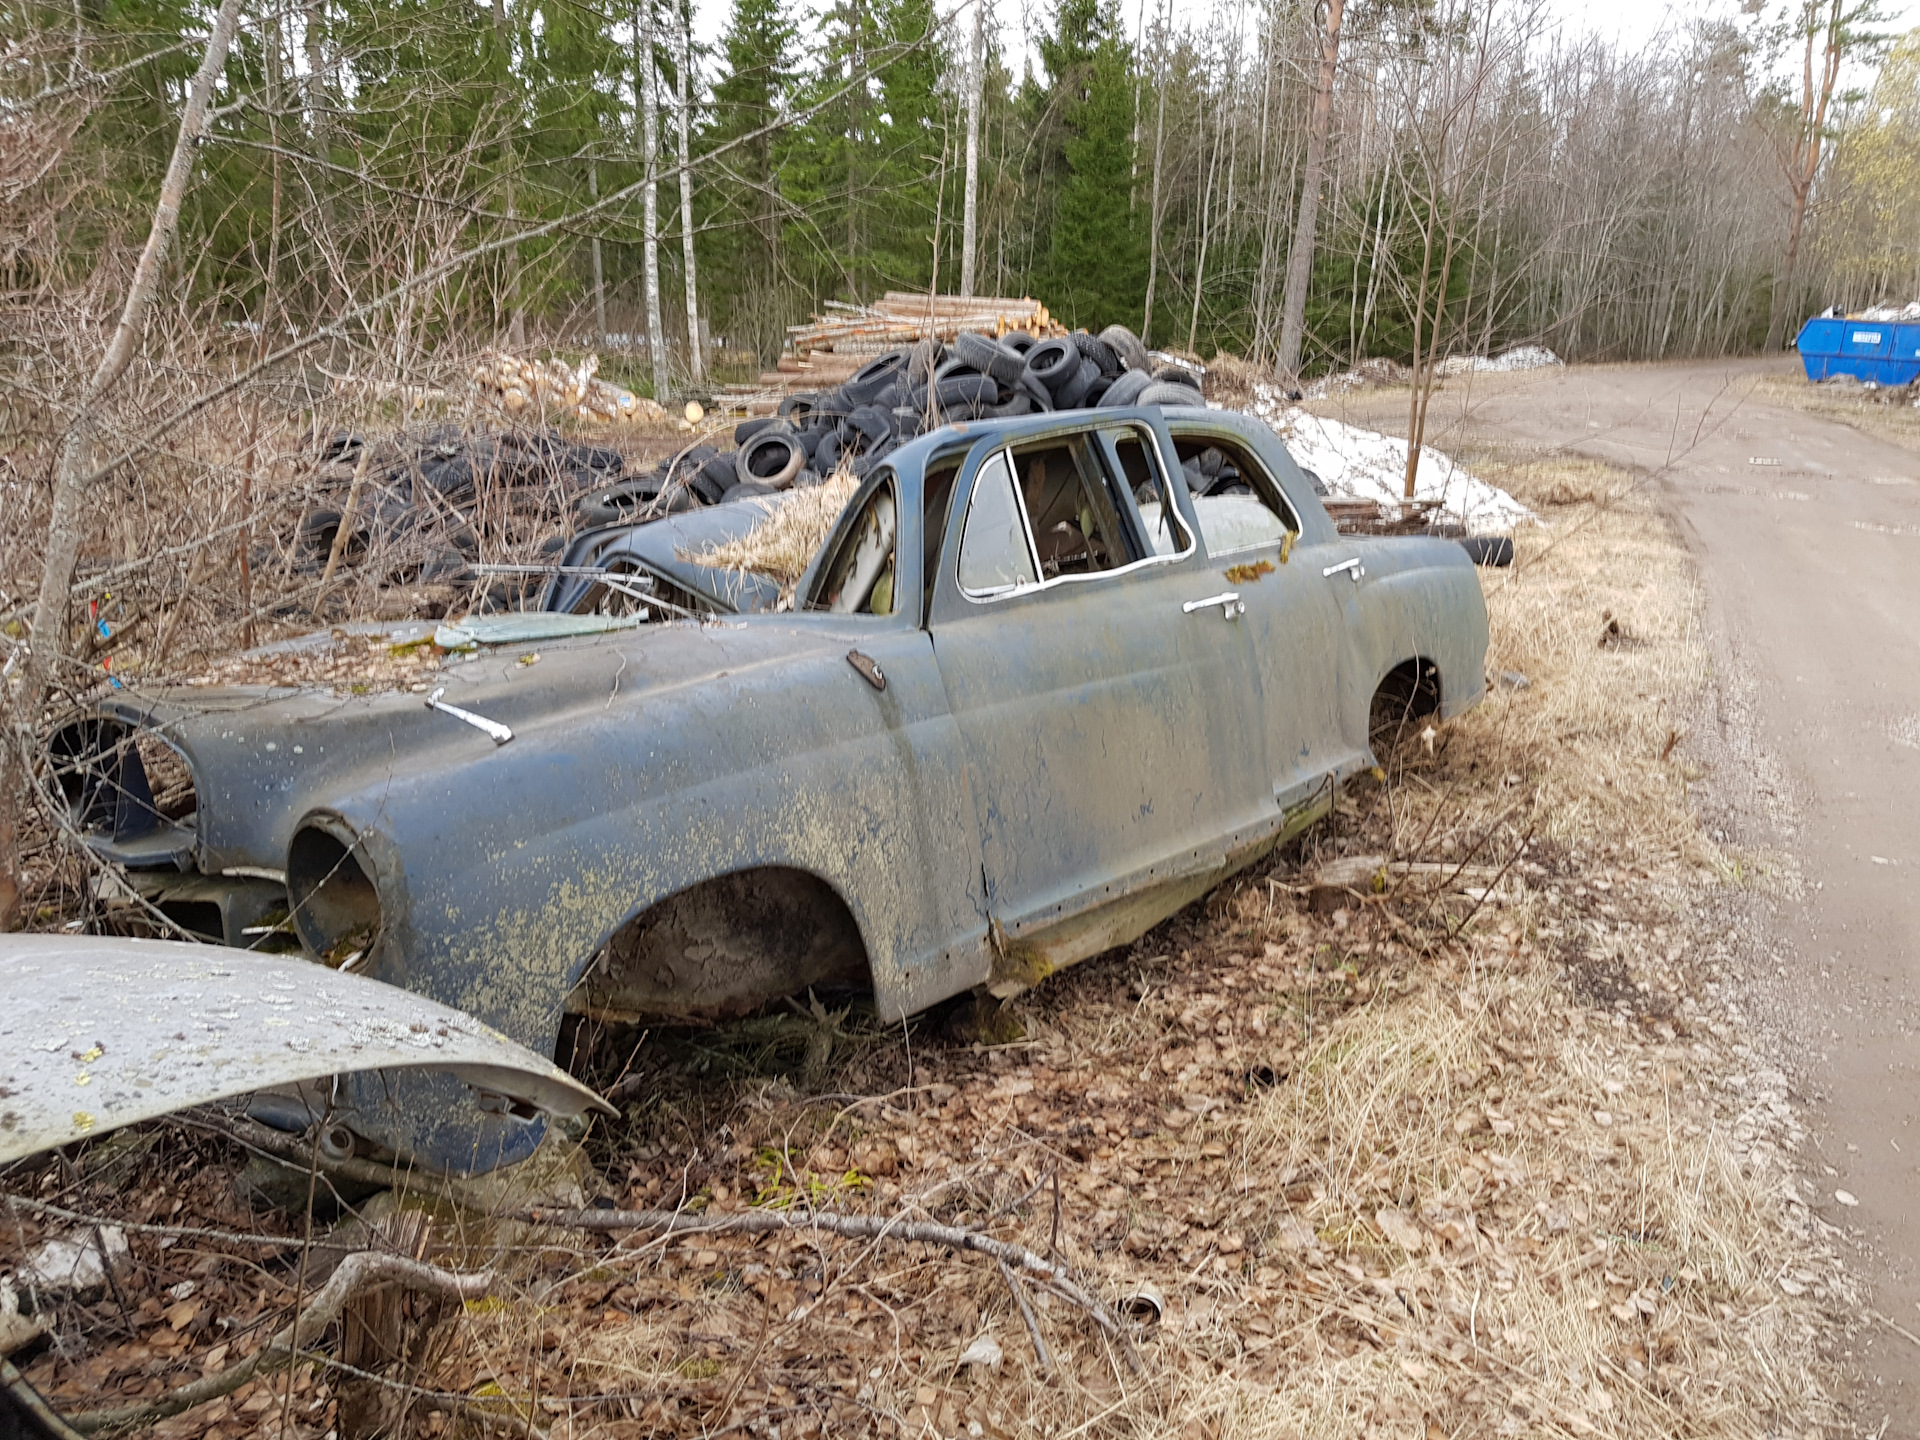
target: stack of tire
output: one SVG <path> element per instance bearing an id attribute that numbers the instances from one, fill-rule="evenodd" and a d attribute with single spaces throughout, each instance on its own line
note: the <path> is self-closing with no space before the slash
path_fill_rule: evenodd
<path id="1" fill-rule="evenodd" d="M 843 466 L 861 478 L 898 446 L 942 425 L 954 422 L 1096 407 L 1203 404 L 1198 378 L 1175 363 L 1156 368 L 1143 342 L 1126 327 L 1114 325 L 1095 335 L 1084 331 L 1044 341 L 1015 330 L 1000 338 L 962 331 L 950 347 L 932 338 L 878 356 L 833 390 L 788 394 L 773 417 L 748 420 L 735 427 L 733 451 L 703 445 L 609 489 L 584 497 L 575 511 L 578 528 L 618 523 L 814 484 Z"/>

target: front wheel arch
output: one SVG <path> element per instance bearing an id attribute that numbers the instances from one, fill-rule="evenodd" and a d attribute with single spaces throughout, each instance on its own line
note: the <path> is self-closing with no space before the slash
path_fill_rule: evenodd
<path id="1" fill-rule="evenodd" d="M 567 1011 L 619 1024 L 650 1018 L 706 1020 L 734 1017 L 815 986 L 872 985 L 868 951 L 853 912 L 834 886 L 806 869 L 767 865 L 705 879 L 648 905 L 620 925 L 584 969 L 567 999 Z"/>

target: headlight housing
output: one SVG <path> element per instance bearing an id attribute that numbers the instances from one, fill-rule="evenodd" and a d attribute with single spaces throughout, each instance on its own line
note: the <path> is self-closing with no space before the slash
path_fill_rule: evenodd
<path id="1" fill-rule="evenodd" d="M 287 890 L 293 926 L 308 954 L 334 969 L 357 970 L 377 943 L 384 923 L 381 899 L 366 849 L 351 827 L 333 817 L 315 814 L 302 822 L 290 841 L 287 865 Z"/>

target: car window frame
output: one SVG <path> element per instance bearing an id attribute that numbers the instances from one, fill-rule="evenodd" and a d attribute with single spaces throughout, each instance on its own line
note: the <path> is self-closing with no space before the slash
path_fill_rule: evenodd
<path id="1" fill-rule="evenodd" d="M 950 542 L 940 561 L 943 572 L 952 578 L 954 592 L 970 605 L 987 605 L 1042 593 L 1070 583 L 1116 579 L 1152 566 L 1183 562 L 1196 554 L 1200 541 L 1196 525 L 1176 504 L 1174 512 L 1187 536 L 1186 548 L 1171 555 L 1156 554 L 1146 536 L 1144 521 L 1105 432 L 1134 428 L 1149 445 L 1152 462 L 1159 466 L 1162 491 L 1169 502 L 1173 500 L 1166 457 L 1156 428 L 1141 420 L 1117 419 L 995 440 L 983 447 L 965 475 L 967 487 L 967 513 L 950 532 Z M 1022 494 L 1011 452 L 1017 447 L 1078 439 L 1107 472 L 1110 499 L 1130 532 L 1126 539 L 1146 552 L 1120 566 L 1097 571 L 1046 577 L 1040 566 L 1036 538 L 1024 502 L 1020 507 L 1023 532 L 1039 579 L 1036 584 L 1016 586 L 990 594 L 970 593 L 960 582 L 958 567 L 959 553 L 980 472 L 993 456 L 1005 456 L 1017 497 Z M 1122 483 L 1112 484 L 1117 475 Z"/>
<path id="2" fill-rule="evenodd" d="M 968 491 L 966 508 L 960 519 L 954 550 L 953 577 L 958 594 L 971 603 L 985 603 L 1039 590 L 1046 584 L 1031 523 L 1010 454 L 1011 446 L 989 447 L 974 467 Z M 1032 582 L 977 591 L 969 589 L 961 578 L 959 563 L 966 541 L 975 502 L 979 497 L 981 474 L 996 460 L 1002 461 L 1002 471 L 1012 492 L 1028 560 L 1035 578 Z"/>
<path id="3" fill-rule="evenodd" d="M 897 467 L 889 463 L 873 470 L 850 497 L 826 539 L 796 585 L 790 615 L 819 616 L 838 622 L 851 621 L 875 625 L 904 623 L 916 629 L 922 624 L 918 604 L 902 605 L 900 588 L 907 568 L 911 565 L 916 593 L 921 583 L 918 548 L 904 545 L 901 537 L 907 523 L 906 505 L 921 503 L 919 485 L 909 486 Z M 891 485 L 895 509 L 894 567 L 895 605 L 886 616 L 867 612 L 836 612 L 815 602 L 815 592 L 828 581 L 833 565 L 850 539 L 855 522 L 881 487 Z"/>
<path id="4" fill-rule="evenodd" d="M 1176 563 L 1195 556 L 1200 542 L 1195 517 L 1189 516 L 1173 492 L 1171 476 L 1179 467 L 1170 465 L 1161 444 L 1162 436 L 1156 427 L 1140 419 L 1119 419 L 1100 425 L 1089 433 L 1094 436 L 1112 473 L 1124 477 L 1125 470 L 1119 459 L 1117 435 L 1131 430 L 1145 441 L 1150 463 L 1156 467 L 1162 498 L 1163 513 L 1170 513 L 1185 536 L 1185 546 L 1179 550 L 1163 556 L 1155 550 L 1132 487 L 1126 485 L 1126 505 L 1123 513 L 1136 531 L 1136 538 L 1146 552 L 1145 559 Z M 1180 487 L 1190 505 L 1192 498 L 1183 481 Z"/>
<path id="5" fill-rule="evenodd" d="M 1176 460 L 1180 440 L 1200 439 L 1216 446 L 1224 442 L 1242 453 L 1257 467 L 1257 475 L 1246 482 L 1257 492 L 1261 491 L 1261 481 L 1279 504 L 1279 517 L 1286 533 L 1293 535 L 1295 544 L 1302 543 L 1306 536 L 1304 517 L 1285 487 L 1246 437 L 1220 427 L 1201 425 L 1169 425 L 1169 439 L 1174 443 Z M 1244 554 L 1286 544 L 1284 537 L 1216 550 L 1205 538 L 1199 515 L 1199 507 L 1203 497 L 1195 495 L 1182 479 L 1194 512 L 1194 525 L 1201 530 L 1201 543 L 1206 543 L 1208 559 Z"/>

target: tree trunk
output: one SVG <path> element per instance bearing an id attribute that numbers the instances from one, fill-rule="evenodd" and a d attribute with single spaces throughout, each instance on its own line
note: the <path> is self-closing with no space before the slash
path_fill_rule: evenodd
<path id="1" fill-rule="evenodd" d="M 974 0 L 974 8 L 967 99 L 961 263 L 958 293 L 965 298 L 974 295 L 976 280 L 977 216 L 980 116 L 984 78 L 984 12 L 986 0 Z"/>
<path id="2" fill-rule="evenodd" d="M 1765 348 L 1769 353 L 1781 349 L 1785 342 L 1790 306 L 1794 303 L 1798 256 L 1811 197 L 1822 157 L 1825 123 L 1845 49 L 1843 0 L 1825 0 L 1826 18 L 1815 24 L 1822 0 L 1807 0 L 1801 100 L 1797 131 L 1785 162 L 1789 192 L 1790 217 L 1782 277 L 1770 296 L 1770 318 Z M 1823 41 L 1818 77 L 1815 70 L 1816 41 Z"/>
<path id="3" fill-rule="evenodd" d="M 127 371 L 146 327 L 205 127 L 215 85 L 225 63 L 240 16 L 240 0 L 223 0 L 189 92 L 147 239 L 135 267 L 119 320 L 103 355 L 75 405 L 60 450 L 38 597 L 6 744 L 0 751 L 0 929 L 13 929 L 21 897 L 18 841 L 29 781 L 28 749 L 37 743 L 38 717 L 57 659 L 64 653 L 69 595 L 89 511 L 93 439 L 103 404 Z"/>
<path id="4" fill-rule="evenodd" d="M 512 123 L 505 106 L 507 88 L 505 74 L 511 67 L 511 40 L 504 0 L 492 0 L 492 13 L 496 39 L 501 51 L 502 83 L 497 93 L 502 106 L 503 154 L 508 172 L 505 207 L 509 230 L 516 228 L 517 213 L 513 169 Z M 509 349 L 517 353 L 525 346 L 524 316 L 520 303 L 520 272 L 519 253 L 517 247 L 508 250 L 507 262 L 508 309 L 509 313 L 507 344 Z"/>
<path id="5" fill-rule="evenodd" d="M 655 66 L 653 0 L 642 0 L 636 9 L 637 43 L 638 47 L 636 83 L 641 95 L 642 154 L 645 179 L 643 220 L 644 226 L 644 279 L 654 398 L 664 404 L 670 385 L 660 297 L 659 258 L 657 73 Z"/>
<path id="6" fill-rule="evenodd" d="M 1324 34 L 1320 38 L 1321 61 L 1314 94 L 1298 212 L 1290 251 L 1284 294 L 1278 368 L 1291 374 L 1299 371 L 1304 325 L 1304 307 L 1311 280 L 1319 203 L 1324 174 L 1326 148 L 1331 122 L 1331 104 L 1336 73 L 1344 0 L 1328 0 Z"/>
<path id="7" fill-rule="evenodd" d="M 591 256 L 596 348 L 606 348 L 607 342 L 604 272 L 601 240 L 597 230 L 591 240 Z M 589 162 L 589 187 L 591 199 L 597 203 L 599 196 L 597 159 Z"/>
<path id="8" fill-rule="evenodd" d="M 1149 204 L 1150 243 L 1149 248 L 1149 273 L 1144 301 L 1141 334 L 1143 344 L 1150 344 L 1159 254 L 1165 114 L 1166 108 L 1166 77 L 1163 68 L 1159 80 L 1152 183 Z M 1161 39 L 1164 45 L 1164 28 Z"/>
<path id="9" fill-rule="evenodd" d="M 690 148 L 691 17 L 689 4 L 682 9 L 678 31 L 676 106 L 677 143 L 680 166 L 678 181 L 681 216 L 685 306 L 688 332 L 688 376 L 694 384 L 704 383 L 705 375 L 701 329 L 699 320 L 692 198 L 693 176 Z"/>

